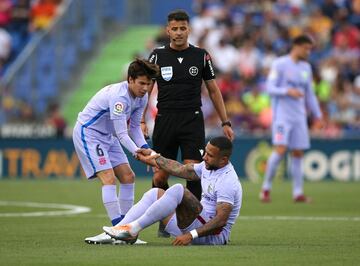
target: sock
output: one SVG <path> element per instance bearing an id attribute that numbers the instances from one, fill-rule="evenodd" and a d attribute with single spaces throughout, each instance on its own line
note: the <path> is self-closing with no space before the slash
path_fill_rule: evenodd
<path id="1" fill-rule="evenodd" d="M 302 169 L 303 158 L 301 157 L 291 157 L 290 172 L 291 175 L 293 179 L 293 196 L 294 198 L 300 195 L 303 195 L 303 167 Z"/>
<path id="2" fill-rule="evenodd" d="M 169 188 L 161 198 L 156 201 L 148 208 L 144 214 L 131 224 L 133 227 L 130 233 L 135 236 L 140 230 L 149 226 L 158 221 L 163 219 L 175 211 L 177 206 L 181 203 L 184 193 L 184 187 L 180 184 L 175 184 Z"/>
<path id="3" fill-rule="evenodd" d="M 277 153 L 278 152 L 273 151 L 267 162 L 266 172 L 265 174 L 264 181 L 262 186 L 262 190 L 271 190 L 272 185 L 272 181 L 274 176 L 276 172 L 276 170 L 282 158 L 282 156 Z"/>
<path id="4" fill-rule="evenodd" d="M 201 181 L 200 180 L 198 181 L 187 181 L 186 184 L 186 188 L 190 190 L 195 197 L 200 201 L 201 199 L 202 189 L 201 185 Z"/>
<path id="5" fill-rule="evenodd" d="M 156 186 L 154 183 L 154 181 L 152 181 L 152 188 L 160 188 L 164 190 L 167 190 L 169 187 L 168 183 L 163 184 L 165 185 L 160 186 Z"/>
<path id="6" fill-rule="evenodd" d="M 119 224 L 120 225 L 128 224 L 137 219 L 144 214 L 147 209 L 157 200 L 158 190 L 158 188 L 153 188 L 146 192 L 138 203 L 135 204 L 127 213 L 123 219 Z"/>
<path id="7" fill-rule="evenodd" d="M 119 193 L 119 197 L 120 212 L 122 216 L 126 216 L 125 215 L 133 205 L 134 203 L 134 190 L 135 184 L 133 183 L 129 184 L 120 184 Z"/>
<path id="8" fill-rule="evenodd" d="M 119 202 L 116 193 L 116 185 L 103 185 L 102 188 L 102 197 L 103 203 L 107 212 L 108 216 L 112 222 L 113 225 L 119 222 L 121 218 Z"/>

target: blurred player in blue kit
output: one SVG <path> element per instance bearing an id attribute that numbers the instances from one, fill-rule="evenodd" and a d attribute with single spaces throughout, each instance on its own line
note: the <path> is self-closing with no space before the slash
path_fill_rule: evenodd
<path id="1" fill-rule="evenodd" d="M 306 61 L 314 44 L 312 39 L 306 35 L 300 35 L 293 40 L 292 47 L 289 54 L 280 57 L 274 61 L 269 74 L 267 82 L 267 90 L 272 98 L 272 110 L 273 114 L 272 131 L 272 141 L 274 149 L 268 161 L 260 198 L 261 202 L 271 202 L 270 192 L 272 187 L 272 181 L 280 162 L 286 153 L 287 149 L 291 149 L 290 164 L 290 174 L 293 179 L 293 189 L 292 194 L 295 202 L 310 202 L 311 198 L 304 196 L 303 185 L 303 170 L 302 166 L 303 160 L 304 150 L 310 148 L 309 132 L 307 122 L 307 110 L 310 111 L 313 117 L 314 127 L 322 127 L 322 116 L 319 104 L 313 90 L 312 83 L 312 72 L 311 65 Z"/>
<path id="2" fill-rule="evenodd" d="M 126 148 L 135 158 L 139 152 L 148 154 L 152 152 L 144 138 L 140 124 L 144 110 L 147 104 L 148 92 L 152 86 L 153 80 L 159 73 L 159 67 L 144 60 L 137 59 L 131 63 L 128 69 L 128 76 L 127 81 L 109 85 L 97 92 L 79 114 L 73 133 L 73 141 L 77 155 L 88 179 L 97 178 L 102 182 L 102 200 L 108 215 L 113 225 L 118 224 L 134 203 L 134 181 L 135 175 L 130 166 L 126 155 L 123 150 L 122 146 Z M 93 237 L 86 238 L 85 242 L 91 244 L 115 244 L 119 243 L 103 233 Z M 117 194 L 116 179 L 120 181 L 119 195 Z"/>

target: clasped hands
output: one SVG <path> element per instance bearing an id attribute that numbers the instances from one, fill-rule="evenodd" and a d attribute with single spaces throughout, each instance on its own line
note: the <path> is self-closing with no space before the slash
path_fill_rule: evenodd
<path id="1" fill-rule="evenodd" d="M 140 161 L 150 166 L 154 167 L 159 168 L 156 162 L 156 159 L 161 156 L 161 155 L 157 153 L 151 149 L 145 149 L 141 148 L 136 151 L 136 153 L 135 158 Z"/>

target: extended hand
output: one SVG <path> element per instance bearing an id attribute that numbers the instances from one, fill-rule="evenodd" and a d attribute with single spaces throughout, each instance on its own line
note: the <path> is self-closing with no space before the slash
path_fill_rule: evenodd
<path id="1" fill-rule="evenodd" d="M 156 152 L 149 148 L 147 149 L 141 148 L 136 151 L 137 155 L 141 154 L 145 156 L 152 155 L 150 154 L 154 153 Z"/>
<path id="2" fill-rule="evenodd" d="M 175 239 L 172 243 L 172 245 L 176 246 L 187 245 L 191 243 L 192 239 L 192 237 L 190 233 L 186 233 L 182 235 L 176 237 Z"/>
<path id="3" fill-rule="evenodd" d="M 156 162 L 155 159 L 161 156 L 159 155 L 161 154 L 155 153 L 155 152 L 151 150 L 153 153 L 150 152 L 149 154 L 144 154 L 142 150 L 140 148 L 137 152 L 137 159 L 146 164 L 154 167 L 158 167 Z"/>
<path id="4" fill-rule="evenodd" d="M 287 95 L 296 99 L 299 98 L 303 97 L 305 95 L 302 92 L 296 89 L 292 88 L 290 88 L 289 90 L 288 88 Z"/>

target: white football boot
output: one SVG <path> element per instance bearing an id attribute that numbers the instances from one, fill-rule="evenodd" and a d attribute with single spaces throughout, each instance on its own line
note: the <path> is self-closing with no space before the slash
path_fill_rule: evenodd
<path id="1" fill-rule="evenodd" d="M 123 245 L 128 243 L 125 241 L 119 240 L 115 240 L 105 233 L 101 233 L 101 234 L 91 237 L 89 237 L 85 238 L 85 242 L 89 244 L 101 244 L 118 245 Z M 147 244 L 147 242 L 137 239 L 135 243 L 133 244 L 138 245 L 142 245 Z"/>
<path id="2" fill-rule="evenodd" d="M 138 237 L 138 235 L 132 235 L 130 232 L 131 228 L 132 227 L 128 224 L 124 225 L 121 225 L 109 227 L 110 226 L 104 226 L 103 228 L 104 232 L 113 238 L 118 239 L 116 240 L 121 240 L 125 241 L 130 244 L 134 244 L 136 241 Z"/>

